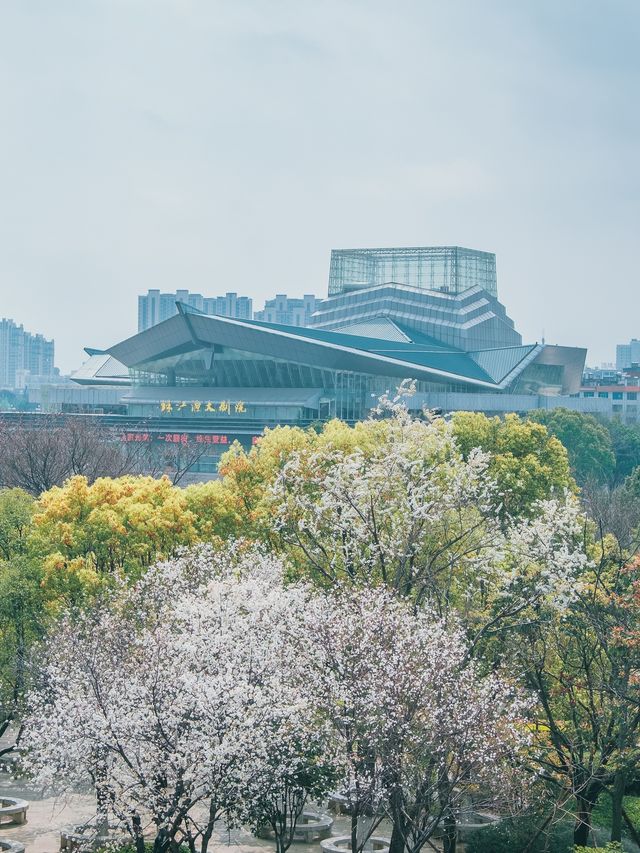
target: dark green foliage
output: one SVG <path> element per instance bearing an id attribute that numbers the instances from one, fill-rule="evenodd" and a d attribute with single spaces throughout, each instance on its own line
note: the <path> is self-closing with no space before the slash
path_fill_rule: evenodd
<path id="1" fill-rule="evenodd" d="M 570 820 L 553 824 L 531 845 L 531 841 L 544 821 L 544 816 L 537 815 L 506 819 L 495 825 L 478 830 L 470 836 L 466 846 L 466 853 L 521 853 L 525 850 L 529 853 L 568 853 L 572 850 L 573 832 L 573 824 Z"/>
<path id="2" fill-rule="evenodd" d="M 572 471 L 577 481 L 582 484 L 588 482 L 611 483 L 616 472 L 616 458 L 611 434 L 607 426 L 592 416 L 562 408 L 548 410 L 539 410 L 531 413 L 530 418 L 545 425 L 550 432 L 560 440 L 567 450 Z"/>
<path id="3" fill-rule="evenodd" d="M 629 499 L 636 500 L 640 500 L 640 466 L 634 469 L 624 482 L 623 489 Z"/>
<path id="4" fill-rule="evenodd" d="M 610 827 L 612 819 L 612 810 L 611 797 L 605 792 L 599 798 L 593 812 L 593 820 L 596 825 L 604 827 Z M 640 797 L 636 796 L 625 796 L 623 804 L 625 811 L 634 827 L 640 832 Z M 628 836 L 627 826 L 623 823 L 623 836 Z"/>
<path id="5" fill-rule="evenodd" d="M 41 584 L 43 571 L 36 562 L 24 557 L 14 557 L 10 562 L 0 561 L 0 736 L 5 732 L 17 713 L 22 696 L 28 685 L 28 653 L 34 642 L 40 639 L 44 631 L 46 617 L 44 596 Z"/>
<path id="6" fill-rule="evenodd" d="M 620 485 L 640 464 L 640 425 L 627 425 L 615 419 L 605 422 L 610 435 L 615 459 L 615 467 L 613 477 L 613 485 Z"/>

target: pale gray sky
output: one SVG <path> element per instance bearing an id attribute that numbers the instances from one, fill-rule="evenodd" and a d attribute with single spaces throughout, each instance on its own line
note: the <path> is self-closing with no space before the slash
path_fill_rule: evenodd
<path id="1" fill-rule="evenodd" d="M 639 93 L 640 89 L 640 2 L 636 0 L 71 0 L 0 0 L 0 313 L 56 339 L 57 362 L 64 371 L 80 365 L 83 345 L 107 346 L 136 331 L 137 295 L 151 287 L 188 289 L 212 295 L 231 289 L 253 297 L 257 307 L 276 292 L 325 294 L 331 247 L 456 244 L 497 252 L 499 295 L 526 339 L 589 346 L 591 363 L 613 359 L 615 342 L 640 336 L 640 277 L 636 258 L 640 220 Z"/>

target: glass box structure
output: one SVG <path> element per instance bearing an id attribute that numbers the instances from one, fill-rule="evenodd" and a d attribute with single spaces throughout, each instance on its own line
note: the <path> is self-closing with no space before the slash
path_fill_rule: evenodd
<path id="1" fill-rule="evenodd" d="M 495 254 L 456 246 L 439 247 L 371 248 L 332 250 L 329 277 L 329 297 L 353 290 L 392 282 L 406 285 L 423 290 L 439 291 L 444 293 L 459 294 L 473 287 L 480 287 L 492 296 L 497 297 L 496 261 Z"/>

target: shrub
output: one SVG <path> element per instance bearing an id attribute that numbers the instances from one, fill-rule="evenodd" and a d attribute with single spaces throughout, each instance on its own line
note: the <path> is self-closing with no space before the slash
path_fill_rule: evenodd
<path id="1" fill-rule="evenodd" d="M 532 838 L 544 820 L 544 816 L 536 815 L 529 815 L 516 818 L 506 819 L 492 826 L 480 829 L 471 834 L 466 845 L 466 853 L 519 853 L 526 849 L 528 853 L 568 853 L 572 848 L 573 828 L 572 823 L 565 821 L 551 825 L 545 832 L 541 833 L 534 845 L 529 846 Z"/>

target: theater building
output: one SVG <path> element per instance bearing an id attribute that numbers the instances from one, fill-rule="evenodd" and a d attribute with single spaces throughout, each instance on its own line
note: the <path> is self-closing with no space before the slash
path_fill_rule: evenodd
<path id="1" fill-rule="evenodd" d="M 176 315 L 101 352 L 90 350 L 90 359 L 71 379 L 99 397 L 99 386 L 108 389 L 122 416 L 123 440 L 207 445 L 200 464 L 201 471 L 214 471 L 221 452 L 235 440 L 249 448 L 266 429 L 278 425 L 311 426 L 338 417 L 350 423 L 366 417 L 382 393 L 394 390 L 405 378 L 415 380 L 417 393 L 407 401 L 410 408 L 469 409 L 490 412 L 521 411 L 557 405 L 576 407 L 586 350 L 541 344 L 524 344 L 495 293 L 495 257 L 465 249 L 457 266 L 453 250 L 422 249 L 394 267 L 389 253 L 408 250 L 353 250 L 385 253 L 382 274 L 369 258 L 333 257 L 330 296 L 319 304 L 309 328 L 207 315 L 179 302 Z M 376 281 L 376 275 L 390 275 L 403 281 Z M 427 267 L 436 261 L 438 276 Z"/>

